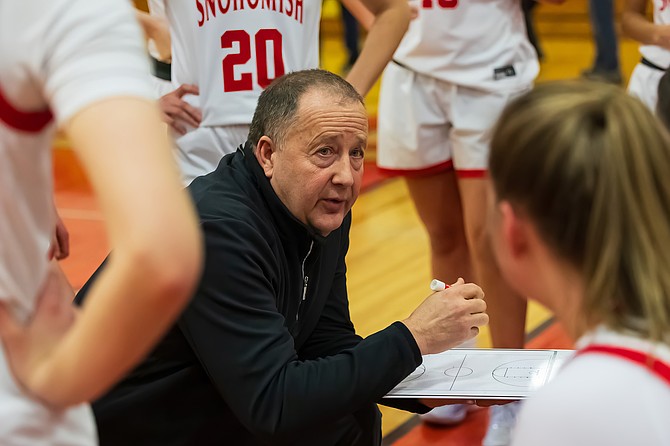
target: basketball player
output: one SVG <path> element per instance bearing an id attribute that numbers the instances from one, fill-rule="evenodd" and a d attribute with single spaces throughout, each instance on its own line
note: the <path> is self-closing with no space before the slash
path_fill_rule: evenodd
<path id="1" fill-rule="evenodd" d="M 486 294 L 491 316 L 490 327 L 494 347 L 523 348 L 526 304 L 502 279 L 493 259 L 484 226 L 487 197 L 486 177 L 490 135 L 494 123 L 509 100 L 530 89 L 539 70 L 536 52 L 527 39 L 524 19 L 519 0 L 501 0 L 494 3 L 487 0 L 424 0 L 413 3 L 419 11 L 384 74 L 380 96 L 378 132 L 378 166 L 387 173 L 404 176 L 418 213 L 429 234 L 433 275 L 447 282 L 462 277 L 480 281 Z M 515 404 L 492 407 L 489 428 L 483 444 L 487 446 L 508 444 L 517 409 Z M 467 406 L 444 406 L 426 415 L 426 420 L 448 424 L 461 422 L 467 414 Z"/>
<path id="2" fill-rule="evenodd" d="M 172 81 L 175 88 L 185 84 L 198 85 L 199 95 L 184 95 L 184 102 L 202 111 L 202 119 L 198 127 L 177 120 L 187 133 L 176 138 L 177 156 L 185 184 L 189 184 L 195 177 L 213 171 L 222 156 L 235 150 L 246 138 L 257 99 L 261 91 L 274 79 L 288 72 L 318 67 L 318 44 L 321 13 L 321 1 L 286 0 L 268 1 L 230 0 L 216 2 L 203 0 L 166 0 L 165 4 L 172 40 Z M 406 29 L 410 17 L 406 0 L 344 0 L 345 5 L 361 2 L 376 15 L 358 60 L 347 76 L 347 80 L 361 93 L 367 93 L 387 63 Z"/>
<path id="3" fill-rule="evenodd" d="M 670 406 L 670 257 L 664 247 L 670 243 L 670 186 L 667 182 L 667 167 L 670 163 L 670 136 L 644 105 L 615 86 L 573 81 L 544 83 L 506 108 L 492 136 L 490 170 L 492 196 L 488 228 L 496 256 L 506 277 L 515 288 L 551 309 L 578 349 L 576 356 L 565 364 L 554 379 L 525 402 L 514 433 L 513 446 L 589 446 L 670 445 L 670 426 L 666 419 Z"/>
<path id="4" fill-rule="evenodd" d="M 0 445 L 92 445 L 97 443 L 94 421 L 85 402 L 103 393 L 148 352 L 185 305 L 199 274 L 201 243 L 191 205 L 179 183 L 155 105 L 146 99 L 152 95 L 141 36 L 129 3 L 121 0 L 0 0 L 0 340 Z M 75 317 L 65 287 L 47 256 L 55 218 L 52 199 L 51 139 L 57 125 L 63 128 L 88 172 L 100 202 L 114 254 L 89 303 Z"/>
<path id="5" fill-rule="evenodd" d="M 650 0 L 653 8 L 653 23 L 649 22 L 646 15 L 647 0 L 628 0 L 622 15 L 622 26 L 625 33 L 632 38 L 642 43 L 640 50 L 642 57 L 632 73 L 628 86 L 628 92 L 639 99 L 649 107 L 652 111 L 656 110 L 659 80 L 670 65 L 670 0 Z"/>

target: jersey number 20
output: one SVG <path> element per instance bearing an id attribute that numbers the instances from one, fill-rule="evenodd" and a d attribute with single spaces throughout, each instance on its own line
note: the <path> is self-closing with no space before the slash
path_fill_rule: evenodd
<path id="1" fill-rule="evenodd" d="M 225 49 L 232 48 L 235 42 L 239 44 L 239 52 L 230 54 L 223 58 L 222 64 L 224 92 L 248 91 L 253 89 L 253 76 L 252 72 L 242 73 L 240 79 L 235 79 L 234 66 L 245 64 L 251 59 L 251 50 L 252 38 L 245 30 L 229 30 L 221 35 L 221 48 Z M 274 79 L 283 75 L 285 71 L 282 53 L 282 35 L 277 29 L 261 29 L 253 36 L 253 42 L 255 46 L 257 82 L 261 88 L 267 87 Z M 274 77 L 270 78 L 268 70 L 268 54 L 267 47 L 268 41 L 271 45 L 274 70 Z"/>

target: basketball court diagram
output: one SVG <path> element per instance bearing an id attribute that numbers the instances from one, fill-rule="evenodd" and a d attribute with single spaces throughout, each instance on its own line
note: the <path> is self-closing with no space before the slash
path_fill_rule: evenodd
<path id="1" fill-rule="evenodd" d="M 453 349 L 437 355 L 426 355 L 422 364 L 389 393 L 388 397 L 408 397 L 504 399 L 520 399 L 524 398 L 551 380 L 563 363 L 574 353 L 570 350 L 523 350 L 501 349 Z"/>

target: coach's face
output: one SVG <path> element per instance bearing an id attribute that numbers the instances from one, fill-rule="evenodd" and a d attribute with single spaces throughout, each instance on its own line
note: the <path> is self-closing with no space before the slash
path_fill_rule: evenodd
<path id="1" fill-rule="evenodd" d="M 368 122 L 365 108 L 359 101 L 344 100 L 338 95 L 314 89 L 307 92 L 300 98 L 294 123 L 286 134 L 285 141 L 278 144 L 265 136 L 260 139 L 256 151 L 257 157 L 279 198 L 295 217 L 325 236 L 339 227 L 358 196 L 362 179 L 364 153 L 367 143 Z"/>

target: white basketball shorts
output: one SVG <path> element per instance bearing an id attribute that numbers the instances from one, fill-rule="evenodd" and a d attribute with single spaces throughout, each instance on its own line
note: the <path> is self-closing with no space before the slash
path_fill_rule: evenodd
<path id="1" fill-rule="evenodd" d="M 487 171 L 490 139 L 493 127 L 505 106 L 513 98 L 530 89 L 532 84 L 524 91 L 504 92 L 491 92 L 459 86 L 418 73 L 392 62 L 387 66 L 382 80 L 378 111 L 378 144 L 377 163 L 379 168 L 386 173 L 404 175 L 427 175 L 454 168 L 459 177 L 483 177 Z"/>
<path id="2" fill-rule="evenodd" d="M 658 96 L 658 85 L 660 79 L 665 72 L 660 70 L 638 63 L 634 69 L 630 78 L 627 89 L 629 94 L 639 99 L 655 114 L 656 108 Z"/>
<path id="3" fill-rule="evenodd" d="M 188 186 L 196 177 L 205 175 L 215 170 L 223 156 L 235 152 L 238 147 L 246 141 L 249 130 L 249 125 L 231 125 L 218 127 L 200 127 L 192 130 L 182 136 L 178 135 L 175 140 L 177 162 L 181 172 L 184 186 Z"/>

